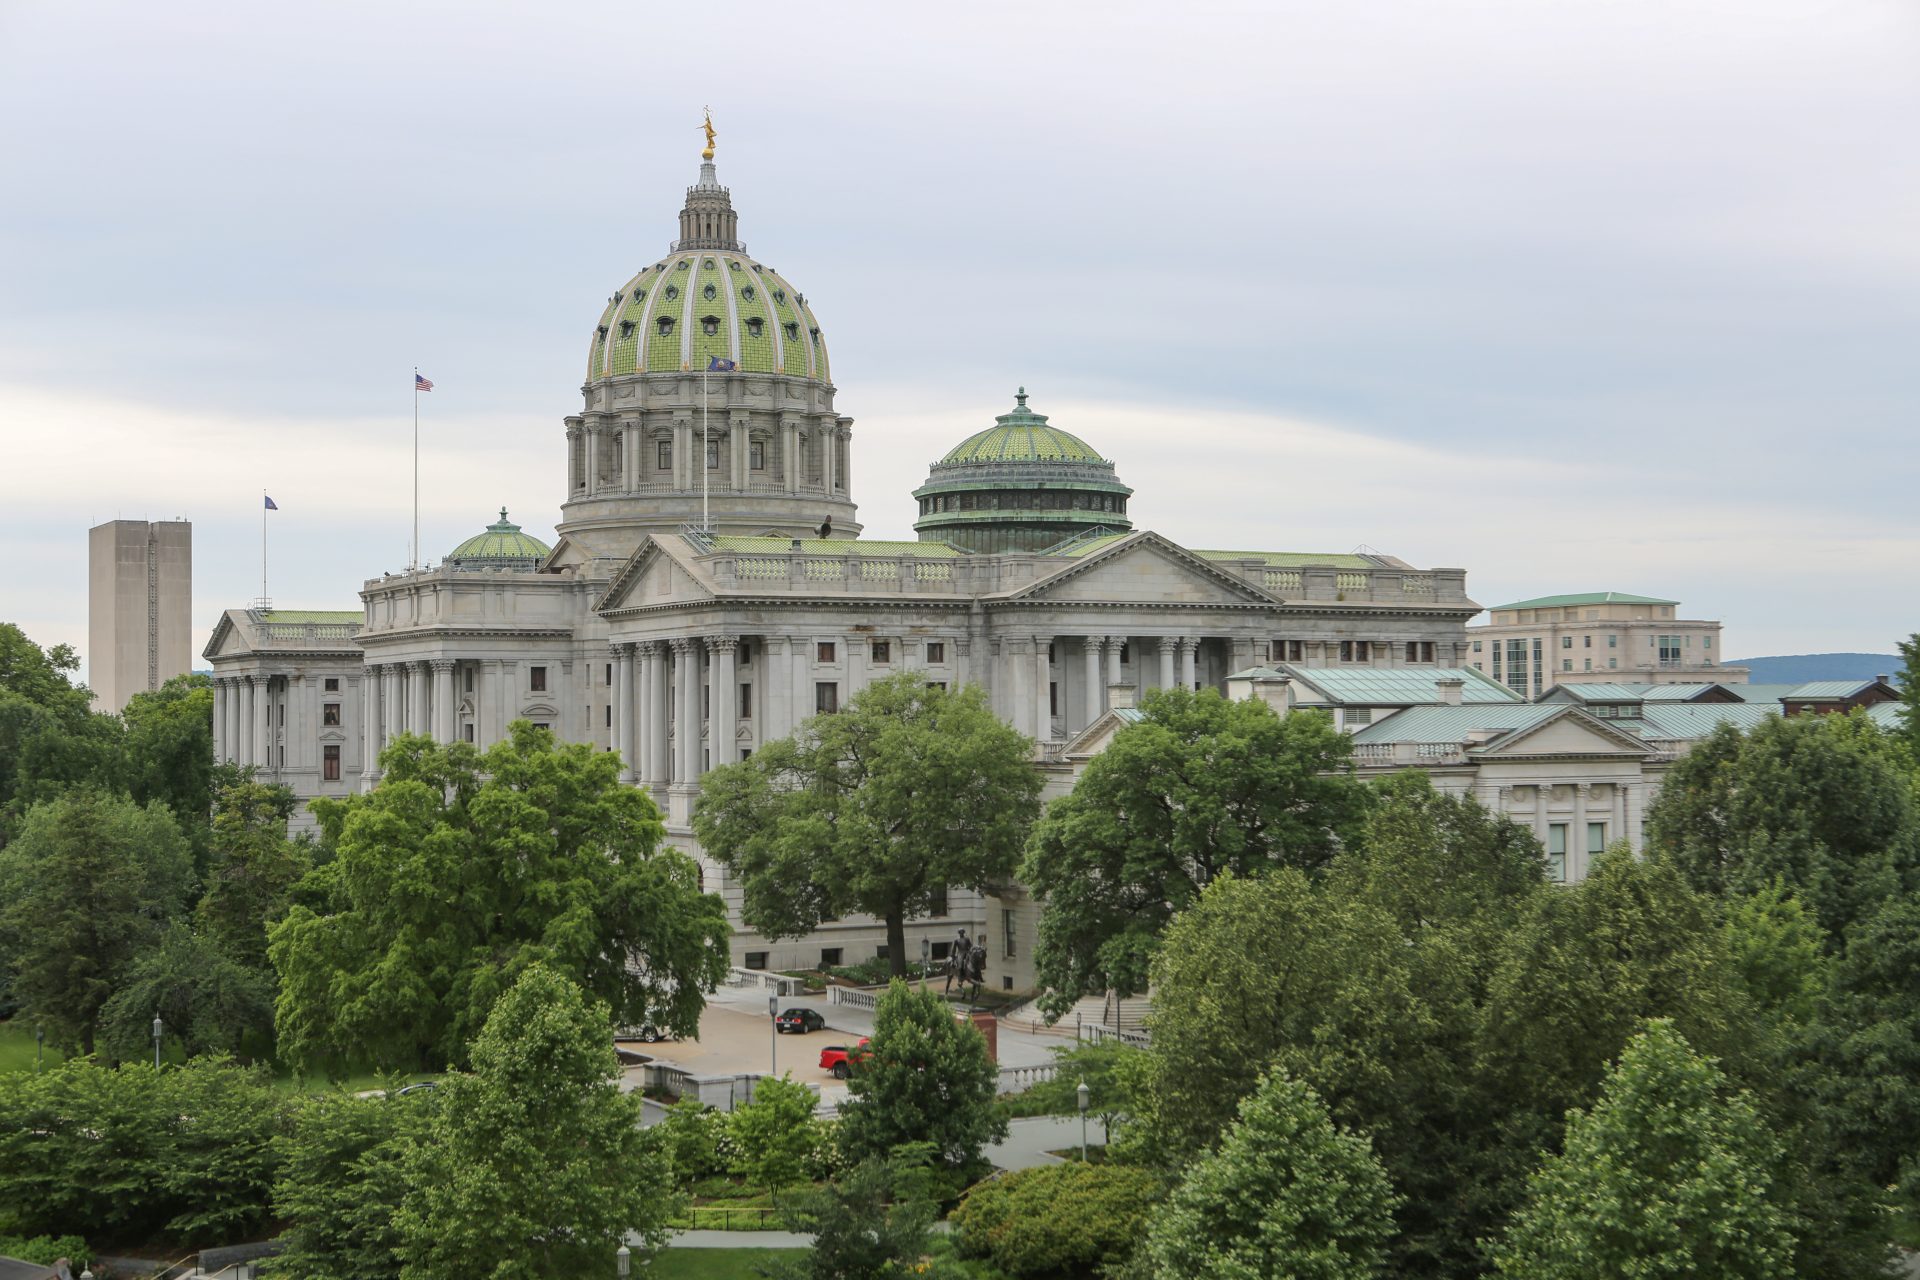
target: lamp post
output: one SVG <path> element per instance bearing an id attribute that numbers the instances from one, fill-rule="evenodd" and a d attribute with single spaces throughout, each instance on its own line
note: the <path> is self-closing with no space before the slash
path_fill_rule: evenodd
<path id="1" fill-rule="evenodd" d="M 44 1028 L 36 1023 L 35 1029 L 36 1049 L 36 1072 L 40 1071 L 43 1065 L 44 1043 Z"/>
<path id="2" fill-rule="evenodd" d="M 930 937 L 924 935 L 921 939 L 922 972 L 921 977 L 921 993 L 925 994 L 928 978 L 930 974 L 932 941 Z"/>
<path id="3" fill-rule="evenodd" d="M 777 1075 L 778 994 L 770 994 L 769 998 L 770 1032 L 770 1075 Z"/>
<path id="4" fill-rule="evenodd" d="M 630 1276 L 630 1267 L 631 1251 L 629 1247 L 623 1244 L 616 1252 L 616 1262 L 617 1276 L 622 1280 Z"/>
<path id="5" fill-rule="evenodd" d="M 154 1064 L 157 1072 L 161 1068 L 161 1044 L 164 1027 L 163 1022 L 157 1011 L 152 1024 L 152 1033 L 154 1044 Z"/>
<path id="6" fill-rule="evenodd" d="M 1083 1165 L 1087 1160 L 1087 1114 L 1090 1096 L 1089 1088 L 1083 1079 L 1079 1084 L 1076 1091 L 1077 1104 L 1081 1123 L 1081 1158 Z"/>

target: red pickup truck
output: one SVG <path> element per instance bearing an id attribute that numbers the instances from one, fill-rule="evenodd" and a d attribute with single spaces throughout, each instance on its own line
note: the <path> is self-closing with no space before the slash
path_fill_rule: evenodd
<path id="1" fill-rule="evenodd" d="M 866 1056 L 869 1040 L 863 1037 L 855 1046 L 835 1045 L 824 1047 L 820 1053 L 819 1068 L 830 1071 L 834 1078 L 843 1080 L 849 1077 L 853 1060 Z"/>

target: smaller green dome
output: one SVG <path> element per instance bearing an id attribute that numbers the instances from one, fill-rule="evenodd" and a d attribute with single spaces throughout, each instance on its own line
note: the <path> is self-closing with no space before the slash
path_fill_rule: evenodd
<path id="1" fill-rule="evenodd" d="M 486 531 L 464 541 L 446 557 L 446 563 L 459 569 L 499 569 L 531 571 L 550 554 L 551 548 L 538 539 L 522 532 L 519 525 L 509 522 L 504 506 L 500 511 L 500 521 L 488 526 Z"/>
<path id="2" fill-rule="evenodd" d="M 1016 407 L 1012 412 L 996 417 L 994 426 L 969 437 L 941 458 L 941 464 L 1024 462 L 1074 462 L 1097 463 L 1106 461 L 1086 443 L 1068 432 L 1049 426 L 1047 417 L 1029 410 L 1026 391 L 1021 387 L 1016 397 Z"/>

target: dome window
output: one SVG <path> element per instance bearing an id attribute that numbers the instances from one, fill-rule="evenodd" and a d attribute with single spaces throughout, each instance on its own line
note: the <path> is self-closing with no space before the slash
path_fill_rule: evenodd
<path id="1" fill-rule="evenodd" d="M 681 260 L 677 265 L 677 271 L 688 271 L 690 268 L 690 261 L 686 260 Z"/>
<path id="2" fill-rule="evenodd" d="M 710 301 L 717 299 L 717 289 L 713 284 L 709 283 L 705 287 L 703 291 L 703 295 L 705 299 Z"/>
<path id="3" fill-rule="evenodd" d="M 759 317 L 749 317 L 746 322 L 748 336 L 756 339 L 763 336 L 764 321 Z"/>
<path id="4" fill-rule="evenodd" d="M 609 332 L 607 325 L 602 324 L 597 327 L 597 332 L 599 339 L 604 340 Z"/>
<path id="5" fill-rule="evenodd" d="M 701 324 L 703 333 L 708 336 L 717 336 L 720 329 L 720 319 L 716 316 L 709 315 L 701 318 Z"/>
<path id="6" fill-rule="evenodd" d="M 820 330 L 816 327 L 810 327 L 809 333 L 814 344 L 818 345 L 820 337 Z"/>
<path id="7" fill-rule="evenodd" d="M 745 300 L 750 301 L 754 300 L 756 296 L 754 288 L 750 285 L 746 285 L 741 288 L 741 295 Z"/>
<path id="8" fill-rule="evenodd" d="M 703 269 L 712 271 L 715 267 L 715 259 L 708 258 L 703 260 Z"/>
<path id="9" fill-rule="evenodd" d="M 624 294 L 620 291 L 616 291 L 611 300 L 616 305 L 618 304 L 623 300 Z"/>
<path id="10" fill-rule="evenodd" d="M 679 295 L 678 287 L 673 285 L 667 285 L 665 292 L 665 296 L 668 301 L 672 301 L 677 299 Z"/>
<path id="11" fill-rule="evenodd" d="M 783 303 L 787 300 L 784 290 L 780 289 L 775 289 L 773 295 L 776 302 Z"/>
<path id="12" fill-rule="evenodd" d="M 622 340 L 631 338 L 635 327 L 633 321 L 622 321 L 620 328 L 620 336 Z"/>
<path id="13" fill-rule="evenodd" d="M 645 298 L 645 290 L 641 289 L 636 289 L 633 294 L 633 299 L 636 304 Z"/>
<path id="14" fill-rule="evenodd" d="M 795 322 L 786 322 L 783 326 L 788 339 L 796 342 L 799 338 L 799 325 Z"/>
<path id="15" fill-rule="evenodd" d="M 729 258 L 728 263 L 730 270 L 737 272 L 741 269 L 739 261 Z"/>
<path id="16" fill-rule="evenodd" d="M 656 321 L 659 335 L 664 337 L 672 334 L 674 327 L 674 319 L 669 316 L 660 316 Z"/>

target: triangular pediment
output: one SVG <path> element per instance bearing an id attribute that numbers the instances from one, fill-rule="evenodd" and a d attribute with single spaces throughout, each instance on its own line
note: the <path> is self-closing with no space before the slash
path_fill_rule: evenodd
<path id="1" fill-rule="evenodd" d="M 1277 598 L 1157 534 L 1146 530 L 1096 551 L 1012 594 L 1008 599 L 1098 603 L 1136 603 L 1160 606 L 1269 606 L 1281 603 Z"/>
<path id="2" fill-rule="evenodd" d="M 1643 739 L 1569 707 L 1565 712 L 1526 728 L 1516 730 L 1474 751 L 1474 755 L 1484 758 L 1611 755 L 1641 759 L 1650 753 L 1650 747 Z"/>
<path id="3" fill-rule="evenodd" d="M 212 632 L 202 655 L 209 659 L 250 653 L 252 649 L 249 634 L 235 621 L 235 611 L 230 610 L 223 613 Z"/>
<path id="4" fill-rule="evenodd" d="M 714 599 L 714 593 L 699 580 L 695 572 L 661 541 L 650 534 L 618 572 L 594 607 L 600 613 L 694 600 L 705 601 Z"/>

